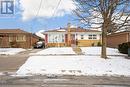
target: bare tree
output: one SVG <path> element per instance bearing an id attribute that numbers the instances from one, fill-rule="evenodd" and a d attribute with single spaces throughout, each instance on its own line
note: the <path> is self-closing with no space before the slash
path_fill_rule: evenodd
<path id="1" fill-rule="evenodd" d="M 130 0 L 74 0 L 75 4 L 76 3 L 77 8 L 78 9 L 74 10 L 74 12 L 78 17 L 80 21 L 80 22 L 84 23 L 87 27 L 96 28 L 100 28 L 102 31 L 102 48 L 101 57 L 103 58 L 107 58 L 106 50 L 107 42 L 106 44 L 107 37 L 107 33 L 112 33 L 120 30 L 123 29 L 128 28 L 126 27 L 130 25 Z"/>

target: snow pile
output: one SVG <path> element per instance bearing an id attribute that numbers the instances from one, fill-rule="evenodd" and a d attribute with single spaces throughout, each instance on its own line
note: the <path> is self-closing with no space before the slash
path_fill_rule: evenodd
<path id="1" fill-rule="evenodd" d="M 38 74 L 46 75 L 50 74 L 71 75 L 94 75 L 101 76 L 105 75 L 112 76 L 110 75 L 115 76 L 122 75 L 126 76 L 130 76 L 130 61 L 129 59 L 125 59 L 124 57 L 119 55 L 120 56 L 108 56 L 108 59 L 104 59 L 99 57 L 101 56 L 90 55 L 92 56 L 86 55 L 78 55 L 64 56 L 60 55 L 62 56 L 33 56 L 29 57 L 29 58 L 20 68 L 17 72 L 18 75 L 40 75 Z M 93 54 L 96 54 L 96 52 L 99 52 L 100 48 L 98 47 L 90 47 L 90 49 L 86 51 L 89 53 L 91 53 L 93 50 Z M 117 51 L 115 50 L 117 49 L 109 49 L 108 47 L 108 53 L 110 53 L 118 55 Z M 46 49 L 48 52 L 49 53 L 53 53 L 54 49 L 53 51 L 50 47 L 48 50 Z M 54 51 L 58 52 L 57 50 L 60 49 L 64 49 L 64 51 L 68 51 L 64 48 L 56 48 L 58 49 Z M 88 49 L 86 48 L 82 48 L 83 50 Z M 44 51 L 43 51 L 39 52 L 42 53 L 44 54 Z"/>
<path id="2" fill-rule="evenodd" d="M 0 76 L 5 75 L 2 73 L 0 73 Z"/>
<path id="3" fill-rule="evenodd" d="M 27 51 L 25 49 L 21 48 L 0 48 L 0 55 L 14 55 L 20 52 L 25 51 Z"/>
<path id="4" fill-rule="evenodd" d="M 45 30 L 41 30 L 35 33 L 35 34 L 43 39 L 45 39 L 45 35 L 43 34 Z"/>
<path id="5" fill-rule="evenodd" d="M 36 54 L 43 55 L 50 55 L 63 54 L 75 54 L 75 53 L 71 47 L 65 47 L 59 48 L 61 47 L 57 48 L 56 47 L 52 48 L 49 48 L 36 53 Z"/>

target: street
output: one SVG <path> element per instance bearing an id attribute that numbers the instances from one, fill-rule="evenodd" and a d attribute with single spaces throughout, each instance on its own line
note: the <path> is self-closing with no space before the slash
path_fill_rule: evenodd
<path id="1" fill-rule="evenodd" d="M 126 77 L 112 77 L 100 76 L 102 77 L 94 76 L 62 76 L 52 77 L 44 76 L 38 75 L 40 76 L 23 77 L 19 77 L 5 76 L 1 76 L 0 79 L 0 87 L 130 87 L 130 78 Z"/>

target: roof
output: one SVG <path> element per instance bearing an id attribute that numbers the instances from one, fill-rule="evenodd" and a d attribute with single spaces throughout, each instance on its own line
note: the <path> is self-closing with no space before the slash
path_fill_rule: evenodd
<path id="1" fill-rule="evenodd" d="M 102 31 L 88 29 L 78 28 L 70 28 L 70 32 L 100 32 Z M 65 29 L 59 29 L 44 31 L 47 32 L 67 32 L 67 31 L 66 27 Z"/>
<path id="2" fill-rule="evenodd" d="M 113 36 L 122 34 L 126 34 L 130 33 L 130 31 L 120 31 L 122 32 L 111 33 L 113 34 L 108 34 L 108 36 Z"/>
<path id="3" fill-rule="evenodd" d="M 0 33 L 22 33 L 26 34 L 29 33 L 20 29 L 0 29 Z"/>

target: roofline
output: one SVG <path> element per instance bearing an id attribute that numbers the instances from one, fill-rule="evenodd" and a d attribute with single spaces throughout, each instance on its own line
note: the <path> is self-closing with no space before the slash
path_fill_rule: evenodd
<path id="1" fill-rule="evenodd" d="M 71 28 L 71 29 L 83 29 L 83 30 L 88 30 L 88 31 L 71 31 L 71 32 L 102 32 L 98 30 L 90 30 L 90 29 L 84 29 L 84 28 Z M 44 32 L 67 32 L 67 28 L 55 29 L 54 30 L 49 30 Z M 63 29 L 66 30 L 66 31 L 57 31 L 57 30 L 61 30 Z M 90 30 L 90 31 L 89 30 Z"/>
<path id="2" fill-rule="evenodd" d="M 130 31 L 123 31 L 121 32 L 113 33 L 106 36 L 113 36 L 122 34 L 126 33 L 126 34 L 130 33 Z"/>
<path id="3" fill-rule="evenodd" d="M 25 31 L 19 28 L 13 29 L 8 29 L 10 28 L 6 29 L 0 29 L 1 30 L 6 30 L 4 31 L 9 30 L 19 30 L 24 32 L 17 32 L 17 34 L 21 34 L 19 33 L 26 34 L 32 34 L 32 33 Z M 3 34 L 5 34 L 7 33 L 8 34 L 14 34 L 15 32 L 14 33 L 10 32 L 7 32 Z M 1 33 L 1 32 L 0 31 L 0 33 Z"/>

